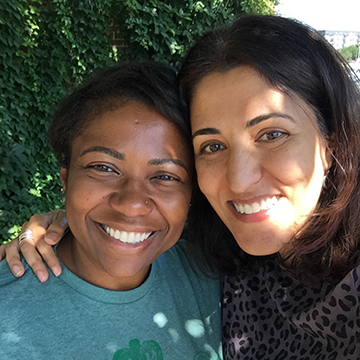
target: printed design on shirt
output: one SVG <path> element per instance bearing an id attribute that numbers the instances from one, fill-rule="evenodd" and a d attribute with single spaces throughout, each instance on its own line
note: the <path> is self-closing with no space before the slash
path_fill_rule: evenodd
<path id="1" fill-rule="evenodd" d="M 161 348 L 159 344 L 154 340 L 144 341 L 141 345 L 139 339 L 132 339 L 129 343 L 129 348 L 120 349 L 114 354 L 113 360 L 163 360 L 163 356 Z"/>
<path id="2" fill-rule="evenodd" d="M 152 340 L 144 341 L 141 345 L 139 339 L 132 339 L 129 343 L 129 348 L 119 349 L 114 355 L 113 360 L 163 360 L 163 354 L 160 345 L 156 341 Z M 194 360 L 211 360 L 210 355 L 204 352 L 199 352 L 194 358 Z"/>
<path id="3" fill-rule="evenodd" d="M 311 287 L 301 284 L 288 270 L 284 268 L 276 261 L 266 261 L 257 271 L 243 273 L 233 277 L 223 277 L 223 343 L 225 359 L 258 359 L 275 360 L 284 359 L 301 360 L 305 359 L 348 360 L 360 360 L 360 320 L 359 313 L 360 267 L 354 269 L 340 282 L 336 286 L 325 282 L 320 283 Z"/>

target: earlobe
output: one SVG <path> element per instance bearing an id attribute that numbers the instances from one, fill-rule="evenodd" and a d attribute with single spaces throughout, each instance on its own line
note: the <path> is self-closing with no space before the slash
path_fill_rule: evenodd
<path id="1" fill-rule="evenodd" d="M 325 152 L 324 166 L 325 174 L 327 174 L 332 164 L 333 160 L 333 150 L 328 147 L 326 147 Z"/>
<path id="2" fill-rule="evenodd" d="M 63 190 L 66 190 L 67 183 L 68 171 L 66 168 L 62 167 L 61 166 L 60 173 L 60 179 L 62 183 L 63 187 Z"/>

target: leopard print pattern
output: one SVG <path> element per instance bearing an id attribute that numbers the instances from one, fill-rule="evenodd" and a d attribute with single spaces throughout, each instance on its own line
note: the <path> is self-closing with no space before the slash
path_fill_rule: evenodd
<path id="1" fill-rule="evenodd" d="M 259 271 L 235 277 L 224 277 L 223 282 L 223 335 L 224 359 L 263 360 L 360 360 L 360 267 L 353 270 L 337 285 L 323 284 L 319 287 L 305 287 L 298 282 L 274 261 L 269 261 Z"/>

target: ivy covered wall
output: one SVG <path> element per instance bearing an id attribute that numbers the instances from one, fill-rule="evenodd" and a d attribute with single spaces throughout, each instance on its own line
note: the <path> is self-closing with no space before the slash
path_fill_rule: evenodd
<path id="1" fill-rule="evenodd" d="M 95 69 L 111 65 L 114 61 L 151 59 L 170 63 L 179 66 L 189 46 L 202 34 L 209 29 L 220 26 L 243 12 L 274 14 L 274 0 L 241 0 L 235 1 L 209 0 L 205 1 L 175 0 L 165 2 L 158 0 L 139 1 L 133 0 L 0 0 L 0 7 L 0 243 L 16 236 L 21 224 L 34 213 L 44 212 L 59 206 L 60 183 L 58 179 L 58 167 L 47 141 L 47 128 L 52 114 L 58 102 L 75 86 Z M 114 28 L 126 46 L 117 47 L 112 33 Z"/>

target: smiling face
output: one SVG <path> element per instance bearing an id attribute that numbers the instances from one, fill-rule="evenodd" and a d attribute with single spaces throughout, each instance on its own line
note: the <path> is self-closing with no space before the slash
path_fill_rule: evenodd
<path id="1" fill-rule="evenodd" d="M 60 242 L 58 251 L 60 257 L 69 268 L 83 279 L 100 287 L 117 290 L 127 290 L 140 285 L 146 278 L 151 264 L 157 257 L 174 245 L 181 235 L 188 210 L 191 193 L 191 170 L 192 164 L 190 152 L 176 127 L 156 111 L 136 102 L 131 102 L 90 122 L 81 135 L 73 141 L 69 170 L 61 168 L 61 179 L 66 190 L 66 208 L 69 225 L 74 238 Z"/>
<path id="2" fill-rule="evenodd" d="M 243 66 L 224 73 L 213 73 L 203 78 L 197 85 L 191 105 L 191 118 L 197 175 L 200 188 L 222 220 L 232 233 L 240 247 L 246 252 L 253 255 L 265 255 L 284 250 L 285 246 L 301 227 L 316 206 L 321 192 L 323 179 L 331 163 L 331 155 L 320 135 L 314 112 L 301 99 L 292 98 L 272 87 L 251 67 Z"/>

